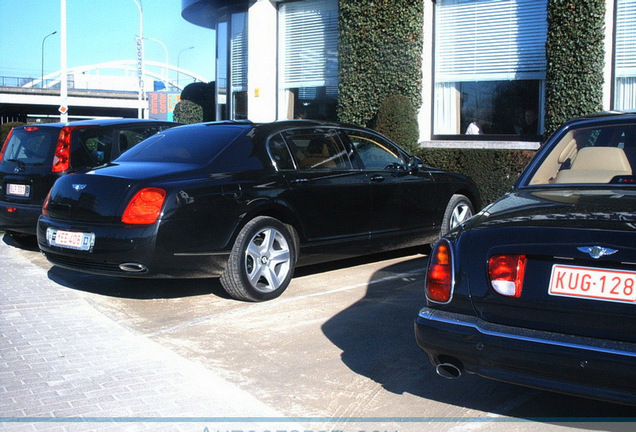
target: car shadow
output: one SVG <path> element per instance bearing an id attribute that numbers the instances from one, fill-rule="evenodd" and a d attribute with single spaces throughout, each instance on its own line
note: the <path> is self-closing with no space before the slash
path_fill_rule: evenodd
<path id="1" fill-rule="evenodd" d="M 48 278 L 58 284 L 71 289 L 88 293 L 120 298 L 126 298 L 140 300 L 167 299 L 206 295 L 213 295 L 226 299 L 230 298 L 220 284 L 218 278 L 190 279 L 158 279 L 122 278 L 88 274 L 64 269 L 53 265 L 48 271 Z"/>
<path id="2" fill-rule="evenodd" d="M 30 251 L 40 251 L 37 243 L 37 237 L 32 235 L 25 235 L 15 234 L 11 235 L 7 233 L 3 233 L 2 240 L 6 245 L 17 248 Z"/>
<path id="3" fill-rule="evenodd" d="M 465 373 L 458 380 L 448 380 L 437 375 L 427 356 L 416 344 L 414 334 L 414 321 L 420 308 L 426 303 L 423 288 L 426 257 L 420 257 L 391 265 L 375 273 L 369 281 L 366 296 L 327 321 L 322 328 L 324 335 L 342 351 L 341 358 L 344 364 L 353 371 L 380 384 L 387 390 L 396 394 L 409 393 L 426 399 L 480 411 L 524 419 L 530 418 L 540 421 L 551 422 L 566 419 L 568 423 L 577 419 L 635 417 L 635 408 L 537 390 L 496 381 Z M 588 426 L 592 429 L 598 428 L 593 421 Z M 585 424 L 576 423 L 577 427 L 586 428 Z"/>

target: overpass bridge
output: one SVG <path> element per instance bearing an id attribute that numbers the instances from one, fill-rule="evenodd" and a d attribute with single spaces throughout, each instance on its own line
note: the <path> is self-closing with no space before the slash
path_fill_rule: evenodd
<path id="1" fill-rule="evenodd" d="M 100 117 L 138 117 L 140 106 L 145 112 L 149 111 L 147 97 L 139 99 L 139 80 L 137 76 L 137 62 L 125 60 L 71 68 L 67 70 L 68 95 L 67 101 L 69 120 Z M 37 78 L 0 77 L 0 124 L 13 121 L 30 122 L 39 119 L 59 119 L 61 102 L 60 89 L 60 71 Z M 143 82 L 145 91 L 152 91 L 160 83 L 159 87 L 166 91 L 180 93 L 184 85 L 193 82 L 201 81 L 206 82 L 204 78 L 189 71 L 158 62 L 146 61 L 146 65 L 155 67 L 157 71 L 147 70 Z M 176 80 L 168 78 L 171 71 L 176 73 Z"/>

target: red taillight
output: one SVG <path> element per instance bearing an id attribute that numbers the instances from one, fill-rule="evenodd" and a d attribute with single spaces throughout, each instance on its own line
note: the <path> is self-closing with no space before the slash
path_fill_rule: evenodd
<path id="1" fill-rule="evenodd" d="M 132 199 L 127 206 L 122 217 L 122 222 L 126 224 L 153 224 L 157 220 L 161 213 L 166 194 L 164 190 L 157 188 L 145 188 L 138 192 Z"/>
<path id="2" fill-rule="evenodd" d="M 71 140 L 73 131 L 90 127 L 96 127 L 94 126 L 66 126 L 61 129 L 54 154 L 52 172 L 55 173 L 59 173 L 67 171 L 70 167 L 71 157 Z"/>
<path id="3" fill-rule="evenodd" d="M 62 128 L 58 137 L 57 145 L 54 154 L 52 170 L 53 173 L 60 173 L 68 170 L 70 166 L 71 140 L 72 132 L 75 128 L 66 126 Z"/>
<path id="4" fill-rule="evenodd" d="M 0 151 L 0 161 L 2 161 L 4 156 L 5 151 L 7 147 L 13 133 L 14 129 L 12 128 L 9 133 L 4 143 L 3 144 L 2 148 Z"/>
<path id="5" fill-rule="evenodd" d="M 494 255 L 490 257 L 488 264 L 488 272 L 491 285 L 495 291 L 502 295 L 517 298 L 521 296 L 525 271 L 526 261 L 526 255 L 519 255 L 513 254 L 511 255 Z"/>
<path id="6" fill-rule="evenodd" d="M 50 199 L 51 191 L 49 191 L 44 201 L 41 212 L 42 212 L 42 215 L 47 216 L 48 214 L 48 207 Z"/>
<path id="7" fill-rule="evenodd" d="M 453 268 L 451 248 L 449 243 L 445 240 L 440 240 L 430 255 L 427 272 L 426 285 L 426 294 L 428 299 L 435 302 L 444 303 L 448 302 L 451 297 L 453 278 Z"/>
<path id="8" fill-rule="evenodd" d="M 39 127 L 35 126 L 28 126 L 24 128 L 25 131 L 30 132 L 38 131 L 39 129 Z"/>

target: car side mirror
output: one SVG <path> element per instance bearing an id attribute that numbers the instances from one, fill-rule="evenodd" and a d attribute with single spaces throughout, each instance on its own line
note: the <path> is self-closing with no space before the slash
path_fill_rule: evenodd
<path id="1" fill-rule="evenodd" d="M 423 162 L 421 158 L 416 156 L 411 156 L 408 161 L 407 168 L 410 171 L 416 171 L 423 166 Z"/>

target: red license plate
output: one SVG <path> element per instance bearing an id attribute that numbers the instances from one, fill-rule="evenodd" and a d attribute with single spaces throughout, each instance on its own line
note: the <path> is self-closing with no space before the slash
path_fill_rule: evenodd
<path id="1" fill-rule="evenodd" d="M 632 303 L 636 302 L 636 271 L 628 271 L 582 267 L 553 265 L 549 288 L 549 294 L 559 296 L 578 297 L 596 300 L 625 302 Z"/>

